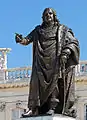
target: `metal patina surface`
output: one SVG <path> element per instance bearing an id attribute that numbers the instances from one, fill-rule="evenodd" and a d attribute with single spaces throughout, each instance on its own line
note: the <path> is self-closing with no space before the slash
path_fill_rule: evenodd
<path id="1" fill-rule="evenodd" d="M 16 43 L 19 43 L 23 45 L 27 45 L 31 43 L 33 43 L 33 57 L 32 72 L 30 82 L 30 87 L 28 103 L 28 108 L 31 110 L 29 111 L 23 115 L 25 117 L 30 115 L 30 114 L 34 115 L 47 114 L 52 114 L 54 113 L 61 114 L 69 116 L 76 117 L 76 112 L 75 101 L 76 103 L 75 96 L 75 88 L 74 84 L 75 80 L 75 67 L 79 62 L 79 43 L 77 39 L 76 39 L 72 30 L 65 25 L 61 24 L 57 18 L 57 16 L 55 10 L 51 8 L 46 8 L 43 13 L 42 16 L 42 24 L 35 27 L 36 28 L 25 37 L 21 35 L 16 33 L 15 40 L 16 38 Z"/>

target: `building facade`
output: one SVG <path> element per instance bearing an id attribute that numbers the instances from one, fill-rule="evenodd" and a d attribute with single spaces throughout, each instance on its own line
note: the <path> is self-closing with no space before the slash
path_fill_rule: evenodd
<path id="1" fill-rule="evenodd" d="M 11 51 L 10 50 L 9 48 L 0 48 L 0 116 L 2 119 L 3 120 L 16 120 L 16 119 L 21 117 L 21 114 L 24 113 L 27 107 L 29 89 L 29 85 L 31 72 L 31 67 L 12 68 L 7 69 L 7 52 Z M 87 120 L 87 61 L 80 61 L 80 62 L 76 67 L 75 78 L 76 94 L 77 102 L 76 100 L 77 114 L 77 120 Z"/>

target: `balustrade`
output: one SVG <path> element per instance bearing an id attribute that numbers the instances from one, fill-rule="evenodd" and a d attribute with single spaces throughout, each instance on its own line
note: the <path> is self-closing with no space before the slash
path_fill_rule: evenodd
<path id="1" fill-rule="evenodd" d="M 4 82 L 15 82 L 16 80 L 16 82 L 21 80 L 24 81 L 29 80 L 29 79 L 31 75 L 31 67 L 22 67 L 18 68 L 13 68 L 7 69 L 3 72 L 5 72 L 5 78 Z"/>
<path id="2" fill-rule="evenodd" d="M 76 70 L 75 75 L 78 76 L 87 76 L 87 61 L 80 61 L 80 63 L 76 66 Z"/>
<path id="3" fill-rule="evenodd" d="M 7 83 L 18 82 L 23 81 L 27 81 L 28 80 L 29 81 L 31 74 L 31 67 L 21 67 L 19 68 L 13 68 L 5 69 L 4 71 L 4 69 L 0 71 L 1 75 L 0 73 L 0 83 L 4 83 L 2 82 Z M 86 76 L 87 74 L 87 61 L 80 61 L 80 63 L 76 66 L 75 71 L 76 69 L 75 74 L 77 76 Z"/>

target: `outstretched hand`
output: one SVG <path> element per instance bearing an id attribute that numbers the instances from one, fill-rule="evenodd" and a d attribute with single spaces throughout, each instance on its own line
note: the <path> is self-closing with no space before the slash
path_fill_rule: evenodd
<path id="1" fill-rule="evenodd" d="M 15 33 L 16 35 L 15 34 L 15 39 L 16 43 L 20 43 L 22 40 L 22 35 L 17 33 Z"/>

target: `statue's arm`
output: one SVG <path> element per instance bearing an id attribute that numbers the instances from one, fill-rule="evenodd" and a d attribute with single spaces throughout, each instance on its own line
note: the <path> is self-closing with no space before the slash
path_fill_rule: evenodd
<path id="1" fill-rule="evenodd" d="M 68 29 L 66 33 L 63 47 L 63 51 L 61 51 L 69 55 L 72 53 L 69 51 L 73 51 L 71 50 L 74 49 L 76 48 L 74 47 L 79 47 L 79 41 L 75 38 L 74 34 L 71 29 Z M 71 45 L 72 47 L 72 49 L 71 49 Z"/>
<path id="2" fill-rule="evenodd" d="M 67 59 L 71 56 L 72 53 L 72 56 L 75 60 L 76 58 L 78 62 L 79 58 L 79 50 L 80 52 L 79 43 L 77 39 L 76 39 L 71 29 L 67 29 L 69 30 L 66 32 L 65 40 L 64 43 L 65 41 L 64 46 L 62 50 L 62 56 L 66 56 L 66 60 Z"/>
<path id="3" fill-rule="evenodd" d="M 24 37 L 20 34 L 16 33 L 15 38 L 16 43 L 19 43 L 23 45 L 27 45 L 31 43 L 32 42 L 33 42 L 35 34 L 35 30 L 32 31 L 32 32 L 25 37 Z"/>
<path id="4" fill-rule="evenodd" d="M 17 33 L 15 37 L 16 43 L 19 43 L 23 45 L 28 45 L 31 41 L 28 39 L 22 37 L 22 35 L 18 34 Z"/>

